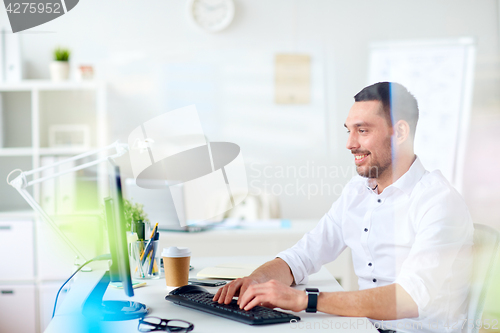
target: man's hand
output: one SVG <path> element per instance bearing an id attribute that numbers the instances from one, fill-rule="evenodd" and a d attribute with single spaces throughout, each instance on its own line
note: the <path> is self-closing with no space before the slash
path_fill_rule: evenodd
<path id="1" fill-rule="evenodd" d="M 250 276 L 237 279 L 219 289 L 212 300 L 221 303 L 229 304 L 234 296 L 239 296 L 238 301 L 239 305 L 241 301 L 241 297 L 246 293 L 246 291 L 250 286 L 269 281 L 273 279 L 289 285 L 293 283 L 293 277 L 290 269 L 286 262 L 279 258 L 275 258 L 256 269 Z"/>
<path id="2" fill-rule="evenodd" d="M 240 298 L 246 291 L 249 286 L 259 283 L 256 278 L 250 277 L 239 278 L 231 282 L 223 287 L 219 288 L 219 289 L 212 300 L 222 304 L 222 303 L 229 304 L 234 296 L 240 296 L 238 300 L 238 305 L 240 302 Z"/>
<path id="3" fill-rule="evenodd" d="M 259 284 L 250 284 L 238 299 L 238 303 L 241 309 L 249 310 L 258 305 L 265 306 L 271 308 L 279 307 L 279 308 L 298 312 L 306 309 L 308 300 L 307 294 L 303 291 L 294 289 L 276 280 L 271 280 L 267 282 Z"/>

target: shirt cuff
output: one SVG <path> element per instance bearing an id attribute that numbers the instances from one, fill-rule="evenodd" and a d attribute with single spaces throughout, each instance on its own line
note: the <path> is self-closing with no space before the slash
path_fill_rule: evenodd
<path id="1" fill-rule="evenodd" d="M 280 258 L 286 262 L 289 267 L 291 271 L 296 285 L 303 284 L 308 284 L 308 275 L 305 269 L 299 256 L 289 249 L 279 253 L 276 257 Z"/>
<path id="2" fill-rule="evenodd" d="M 426 316 L 425 311 L 426 306 L 428 305 L 430 300 L 430 296 L 425 286 L 422 282 L 416 281 L 415 282 L 415 278 L 401 276 L 396 279 L 394 283 L 399 284 L 411 297 L 416 304 L 418 308 L 418 313 L 420 317 Z"/>

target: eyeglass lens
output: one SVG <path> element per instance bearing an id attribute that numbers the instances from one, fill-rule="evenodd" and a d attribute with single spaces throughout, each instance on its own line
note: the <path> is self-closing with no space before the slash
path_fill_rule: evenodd
<path id="1" fill-rule="evenodd" d="M 175 333 L 189 332 L 189 331 L 193 330 L 194 326 L 190 323 L 186 321 L 180 320 L 167 320 L 156 317 L 147 317 L 139 321 L 138 330 L 142 332 L 163 331 Z"/>

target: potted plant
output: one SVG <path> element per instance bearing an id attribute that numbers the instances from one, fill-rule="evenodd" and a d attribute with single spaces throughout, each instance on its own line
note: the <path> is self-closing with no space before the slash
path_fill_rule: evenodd
<path id="1" fill-rule="evenodd" d="M 130 201 L 124 198 L 123 200 L 124 204 L 124 211 L 126 223 L 126 226 L 127 230 L 131 230 L 131 226 L 133 221 L 138 221 L 149 222 L 149 218 L 148 220 L 147 215 L 143 209 L 143 205 L 138 203 L 133 203 Z"/>
<path id="2" fill-rule="evenodd" d="M 133 203 L 127 199 L 123 198 L 123 206 L 125 218 L 126 230 L 131 231 L 132 222 L 137 221 L 150 222 L 146 214 L 143 209 L 143 205 L 138 203 Z M 106 216 L 104 207 L 102 207 L 102 213 L 101 217 L 104 221 Z"/>
<path id="3" fill-rule="evenodd" d="M 50 65 L 50 69 L 51 77 L 53 81 L 63 81 L 69 79 L 69 71 L 70 69 L 69 64 L 70 52 L 68 49 L 58 48 L 54 50 L 54 59 Z"/>

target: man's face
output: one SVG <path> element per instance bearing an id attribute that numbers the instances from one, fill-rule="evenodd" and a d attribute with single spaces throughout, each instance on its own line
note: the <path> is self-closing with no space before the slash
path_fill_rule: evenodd
<path id="1" fill-rule="evenodd" d="M 346 146 L 354 156 L 356 168 L 359 175 L 369 178 L 380 178 L 384 173 L 391 172 L 392 161 L 391 144 L 392 127 L 388 123 L 383 114 L 382 103 L 378 101 L 364 101 L 362 102 L 355 102 L 350 111 L 345 123 L 348 133 L 348 138 Z"/>

